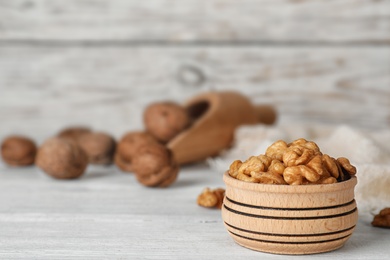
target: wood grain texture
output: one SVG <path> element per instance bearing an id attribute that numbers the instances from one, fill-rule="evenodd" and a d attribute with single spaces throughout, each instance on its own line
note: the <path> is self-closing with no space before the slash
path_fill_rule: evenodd
<path id="1" fill-rule="evenodd" d="M 52 133 L 69 124 L 87 124 L 100 130 L 110 132 L 118 137 L 128 130 L 143 128 L 142 111 L 149 102 L 167 99 L 182 102 L 199 93 L 211 90 L 239 90 L 255 104 L 273 104 L 279 113 L 279 123 L 300 122 L 345 124 L 369 128 L 387 128 L 390 123 L 390 49 L 385 47 L 371 48 L 360 47 L 340 48 L 281 48 L 193 47 L 184 48 L 166 47 L 139 47 L 135 48 L 99 47 L 38 47 L 0 47 L 0 119 L 3 126 L 0 130 L 2 135 L 14 132 L 26 132 L 26 127 L 35 134 Z"/>
<path id="2" fill-rule="evenodd" d="M 280 260 L 281 256 L 261 253 L 238 246 L 229 236 L 223 225 L 220 210 L 212 210 L 199 207 L 196 203 L 196 198 L 205 187 L 223 187 L 222 173 L 213 172 L 203 165 L 183 168 L 176 183 L 167 189 L 150 189 L 139 185 L 133 175 L 121 173 L 114 167 L 89 167 L 86 175 L 76 181 L 62 181 L 50 179 L 34 168 L 7 168 L 0 162 L 0 258 L 5 259 L 179 259 L 213 259 L 240 258 L 244 257 Z M 329 259 L 329 256 L 345 259 L 369 259 L 375 253 L 375 259 L 388 259 L 388 230 L 371 227 L 369 223 L 373 217 L 369 214 L 360 216 L 359 222 L 353 235 L 343 248 L 329 254 L 315 255 L 316 259 Z"/>
<path id="3" fill-rule="evenodd" d="M 264 184 L 244 182 L 231 177 L 228 172 L 224 172 L 223 179 L 226 185 L 226 194 L 222 208 L 222 217 L 229 233 L 236 242 L 245 247 L 264 252 L 283 254 L 309 254 L 332 251 L 342 246 L 352 235 L 358 219 L 358 214 L 354 197 L 354 188 L 357 182 L 356 177 L 340 183 L 319 185 L 295 185 L 297 186 Z"/>
<path id="4" fill-rule="evenodd" d="M 263 117 L 269 117 L 274 120 L 270 122 L 260 121 L 255 108 L 248 98 L 242 95 L 238 92 L 221 91 L 217 93 L 208 93 L 195 96 L 186 102 L 185 107 L 194 123 L 167 143 L 172 152 L 176 162 L 180 165 L 202 161 L 219 153 L 232 145 L 236 128 L 243 125 L 252 125 L 262 123 L 272 124 L 275 120 L 275 112 L 270 109 L 261 111 L 264 113 L 269 113 L 269 115 L 263 115 Z"/>
<path id="5" fill-rule="evenodd" d="M 32 41 L 36 40 L 73 41 L 144 42 L 249 42 L 258 41 L 271 44 L 302 42 L 311 43 L 334 42 L 381 43 L 390 44 L 390 0 L 381 0 L 308 1 L 302 0 L 246 0 L 242 1 L 226 0 L 211 0 L 207 1 L 189 0 L 158 0 L 154 1 L 98 0 L 89 1 L 69 0 L 65 1 L 59 0 L 0 0 L 0 40 Z"/>

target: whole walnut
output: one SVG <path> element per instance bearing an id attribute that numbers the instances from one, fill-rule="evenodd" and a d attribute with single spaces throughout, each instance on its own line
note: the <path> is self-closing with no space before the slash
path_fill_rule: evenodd
<path id="1" fill-rule="evenodd" d="M 57 136 L 63 138 L 67 138 L 71 139 L 75 141 L 78 141 L 80 137 L 84 135 L 85 134 L 91 133 L 91 129 L 87 127 L 79 126 L 73 126 L 75 127 L 71 127 L 65 128 L 58 133 Z"/>
<path id="2" fill-rule="evenodd" d="M 179 105 L 172 102 L 162 102 L 158 103 L 153 103 L 147 107 L 144 113 L 144 121 L 147 131 L 152 134 L 155 138 L 164 143 L 169 141 L 186 128 L 190 125 L 190 118 L 185 108 Z"/>
<path id="3" fill-rule="evenodd" d="M 115 157 L 115 164 L 122 170 L 128 172 L 132 172 L 133 170 L 132 166 L 132 162 L 134 155 L 138 153 L 139 148 L 144 145 L 150 144 L 157 143 L 156 139 L 148 133 L 144 132 L 127 132 L 118 143 L 116 150 Z"/>
<path id="4" fill-rule="evenodd" d="M 36 158 L 36 165 L 40 168 L 46 173 L 51 176 L 58 179 L 71 179 L 80 177 L 84 172 L 88 164 L 88 158 L 86 154 L 76 142 L 70 139 L 65 138 L 53 137 L 44 142 L 38 150 Z"/>
<path id="5" fill-rule="evenodd" d="M 99 132 L 94 132 L 90 133 L 87 133 L 80 136 L 77 142 L 83 150 L 84 150 L 88 157 L 89 162 L 93 164 L 101 164 L 106 165 L 112 163 L 115 150 L 116 146 L 116 142 L 113 137 L 105 133 Z"/>
<path id="6" fill-rule="evenodd" d="M 141 147 L 138 152 L 133 159 L 133 168 L 137 178 L 139 182 L 146 186 L 153 187 L 166 187 L 172 184 L 176 180 L 179 170 L 178 166 L 173 159 L 172 153 L 169 149 L 162 145 L 157 143 L 152 144 L 148 144 Z"/>
<path id="7" fill-rule="evenodd" d="M 8 136 L 3 142 L 1 146 L 1 154 L 3 159 L 6 164 L 13 166 L 26 166 L 34 164 L 34 162 L 37 150 L 36 146 L 33 140 L 26 137 L 20 136 Z"/>

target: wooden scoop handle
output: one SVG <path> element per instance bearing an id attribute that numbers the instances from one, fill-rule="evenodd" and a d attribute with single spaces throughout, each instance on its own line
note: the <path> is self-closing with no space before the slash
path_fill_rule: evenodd
<path id="1" fill-rule="evenodd" d="M 255 105 L 254 107 L 254 111 L 256 116 L 259 123 L 267 124 L 269 125 L 274 123 L 277 117 L 277 115 L 276 111 L 273 106 L 267 105 Z"/>

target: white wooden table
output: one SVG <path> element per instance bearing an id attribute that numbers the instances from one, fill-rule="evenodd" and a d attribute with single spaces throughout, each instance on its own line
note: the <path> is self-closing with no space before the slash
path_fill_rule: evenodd
<path id="1" fill-rule="evenodd" d="M 90 167 L 85 176 L 78 180 L 66 181 L 58 181 L 45 176 L 35 168 L 11 168 L 1 165 L 0 172 L 0 259 L 228 259 L 258 258 L 267 259 L 286 259 L 286 256 L 274 255 L 253 251 L 237 245 L 229 236 L 223 225 L 220 210 L 207 209 L 197 206 L 196 199 L 204 187 L 224 187 L 222 180 L 222 173 L 212 171 L 207 165 L 201 164 L 183 168 L 176 183 L 167 189 L 154 189 L 141 186 L 132 174 L 126 174 L 118 171 L 115 166 L 107 167 Z M 331 258 L 348 259 L 389 259 L 390 230 L 371 227 L 370 223 L 372 216 L 360 215 L 356 231 L 343 248 L 333 252 L 315 255 L 304 256 L 309 259 L 327 259 Z"/>

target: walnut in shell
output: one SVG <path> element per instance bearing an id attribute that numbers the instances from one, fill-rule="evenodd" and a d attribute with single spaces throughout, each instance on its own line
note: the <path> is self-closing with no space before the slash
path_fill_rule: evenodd
<path id="1" fill-rule="evenodd" d="M 88 157 L 89 162 L 93 164 L 101 164 L 106 165 L 112 163 L 115 151 L 116 143 L 113 137 L 105 133 L 99 132 L 95 132 L 89 133 L 84 134 L 79 137 L 78 142 L 79 146 L 84 150 Z"/>
<path id="2" fill-rule="evenodd" d="M 179 105 L 172 102 L 161 102 L 159 103 L 153 103 L 147 107 L 144 113 L 144 121 L 147 131 L 152 134 L 155 138 L 164 143 L 169 141 L 182 131 L 189 126 L 190 122 L 190 118 L 185 108 Z"/>
<path id="3" fill-rule="evenodd" d="M 133 168 L 137 178 L 139 182 L 146 186 L 153 187 L 166 187 L 172 184 L 176 180 L 179 170 L 178 166 L 173 159 L 171 151 L 164 146 L 157 143 L 147 144 L 143 146 L 139 149 L 137 154 L 133 157 Z"/>
<path id="4" fill-rule="evenodd" d="M 64 138 L 54 137 L 44 142 L 38 150 L 36 158 L 36 165 L 40 168 L 46 173 L 51 176 L 58 179 L 71 179 L 80 177 L 84 172 L 88 164 L 88 158 L 86 154 L 76 142 L 70 139 Z"/>
<path id="5" fill-rule="evenodd" d="M 78 141 L 80 137 L 84 135 L 85 134 L 91 133 L 91 129 L 87 127 L 79 126 L 73 126 L 75 127 L 71 127 L 65 128 L 59 132 L 57 136 L 63 138 L 67 138 L 71 139 L 75 141 Z"/>
<path id="6" fill-rule="evenodd" d="M 4 162 L 12 166 L 26 166 L 34 164 L 34 162 L 37 150 L 36 146 L 33 140 L 29 138 L 21 136 L 8 136 L 3 142 L 1 146 L 1 154 Z"/>
<path id="7" fill-rule="evenodd" d="M 149 144 L 157 143 L 157 141 L 154 137 L 149 134 L 145 132 L 127 132 L 118 143 L 116 150 L 115 157 L 115 163 L 122 171 L 133 172 L 132 163 L 133 158 L 138 151 L 141 146 Z"/>

